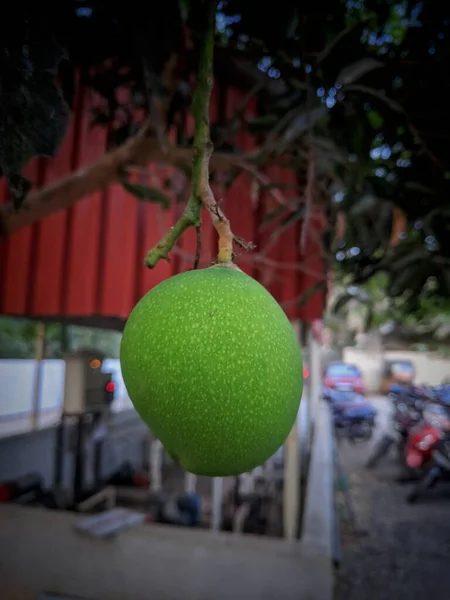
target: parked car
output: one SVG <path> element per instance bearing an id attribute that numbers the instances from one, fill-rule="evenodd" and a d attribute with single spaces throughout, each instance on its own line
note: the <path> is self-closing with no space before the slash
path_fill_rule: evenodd
<path id="1" fill-rule="evenodd" d="M 329 364 L 325 371 L 324 380 L 324 397 L 328 396 L 330 390 L 347 391 L 351 391 L 365 395 L 365 388 L 363 379 L 360 370 L 354 365 L 341 362 L 334 362 Z"/>

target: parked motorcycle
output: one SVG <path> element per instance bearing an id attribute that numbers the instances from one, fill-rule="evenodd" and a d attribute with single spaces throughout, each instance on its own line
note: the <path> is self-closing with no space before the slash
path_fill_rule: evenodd
<path id="1" fill-rule="evenodd" d="M 406 445 L 410 430 L 422 419 L 422 414 L 419 406 L 414 402 L 400 401 L 397 397 L 393 396 L 391 398 L 392 406 L 392 412 L 389 420 L 387 429 L 375 445 L 373 450 L 366 464 L 366 469 L 374 469 L 379 462 L 393 447 L 397 448 L 400 459 L 403 460 Z"/>
<path id="2" fill-rule="evenodd" d="M 412 429 L 408 437 L 405 449 L 405 466 L 410 479 L 420 477 L 426 467 L 430 462 L 432 458 L 432 453 L 434 448 L 440 439 L 442 434 L 441 429 L 425 421 L 423 421 Z"/>
<path id="3" fill-rule="evenodd" d="M 443 479 L 450 479 L 450 433 L 447 432 L 436 444 L 432 452 L 432 459 L 430 464 L 418 483 L 406 498 L 408 503 L 415 503 L 426 492 L 436 486 L 439 481 Z"/>
<path id="4" fill-rule="evenodd" d="M 351 392 L 333 391 L 330 395 L 330 401 L 333 413 L 333 420 L 337 439 L 345 437 L 352 443 L 363 442 L 371 439 L 375 425 L 376 410 L 372 405 L 368 403 L 364 396 Z"/>

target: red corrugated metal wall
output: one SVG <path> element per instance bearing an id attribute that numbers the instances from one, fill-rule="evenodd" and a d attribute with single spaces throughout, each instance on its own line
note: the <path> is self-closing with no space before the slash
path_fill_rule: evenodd
<path id="1" fill-rule="evenodd" d="M 125 319 L 138 299 L 163 279 L 192 267 L 196 238 L 192 229 L 185 233 L 170 264 L 162 261 L 151 271 L 142 266 L 146 253 L 172 224 L 182 207 L 174 202 L 171 211 L 164 211 L 157 205 L 138 201 L 117 185 L 105 191 L 85 198 L 68 210 L 59 212 L 32 226 L 24 228 L 0 243 L 0 314 L 48 318 L 80 319 L 111 318 Z M 267 192 L 260 194 L 248 173 L 242 173 L 220 199 L 236 235 L 257 243 L 257 250 L 251 254 L 240 252 L 237 261 L 247 273 L 258 278 L 285 308 L 289 318 L 307 320 L 321 318 L 325 291 L 318 291 L 305 305 L 299 306 L 295 299 L 324 277 L 324 265 L 319 238 L 323 225 L 318 214 L 310 218 L 303 255 L 299 244 L 301 225 L 299 221 L 274 240 L 272 235 L 276 222 L 267 227 L 262 226 L 263 216 L 276 206 L 273 196 Z M 89 95 L 80 92 L 77 106 L 61 149 L 56 159 L 36 159 L 27 167 L 27 174 L 39 188 L 63 178 L 70 172 L 92 161 L 104 153 L 106 145 L 106 130 L 92 127 Z M 214 260 L 216 237 L 209 218 L 205 215 L 202 230 L 203 235 L 201 265 L 205 266 Z M 174 172 L 169 166 L 149 165 L 146 182 L 153 187 L 161 186 Z M 275 168 L 268 175 L 275 180 L 290 184 L 286 197 L 298 195 L 292 173 Z M 228 117 L 242 101 L 242 93 L 234 89 L 227 89 L 226 110 Z M 240 151 L 253 149 L 254 139 L 243 129 L 239 136 Z M 8 200 L 5 182 L 0 180 L 0 204 Z M 215 121 L 218 102 L 214 101 L 211 117 Z M 247 114 L 255 113 L 255 105 L 249 104 Z"/>

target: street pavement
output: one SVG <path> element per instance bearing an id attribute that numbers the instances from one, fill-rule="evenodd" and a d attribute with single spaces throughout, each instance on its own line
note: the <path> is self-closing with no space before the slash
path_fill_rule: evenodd
<path id="1" fill-rule="evenodd" d="M 343 441 L 339 446 L 339 455 L 348 483 L 357 521 L 357 531 L 352 531 L 344 510 L 339 510 L 344 516 L 341 522 L 342 546 L 342 564 L 337 573 L 335 600 L 412 600 L 430 597 L 434 600 L 449 600 L 450 594 L 450 483 L 442 483 L 415 505 L 406 504 L 405 498 L 412 484 L 400 484 L 395 481 L 400 472 L 394 454 L 385 458 L 375 470 L 367 471 L 364 466 L 374 443 L 353 445 Z M 375 397 L 370 400 L 379 411 L 376 439 L 381 433 L 389 415 L 389 403 L 385 398 Z"/>

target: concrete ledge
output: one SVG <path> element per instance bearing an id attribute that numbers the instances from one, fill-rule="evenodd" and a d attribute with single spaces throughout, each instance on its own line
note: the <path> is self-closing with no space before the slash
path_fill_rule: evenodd
<path id="1" fill-rule="evenodd" d="M 93 540 L 74 531 L 73 525 L 78 517 L 74 514 L 0 504 L 0 600 L 35 600 L 40 592 L 49 591 L 95 600 L 331 600 L 333 595 L 332 539 L 333 531 L 333 463 L 330 416 L 326 404 L 321 402 L 317 412 L 304 514 L 303 534 L 300 543 L 265 537 L 245 536 L 156 525 L 144 525 L 125 532 L 110 540 Z M 122 427 L 133 419 L 130 413 L 118 419 Z"/>
<path id="2" fill-rule="evenodd" d="M 314 595 L 308 596 L 308 600 L 327 600 L 333 598 L 334 576 L 334 569 L 332 561 L 333 553 L 334 518 L 334 470 L 333 449 L 331 433 L 331 419 L 328 407 L 324 402 L 320 401 L 318 406 L 312 447 L 303 519 L 302 535 L 300 545 L 303 556 L 316 559 L 317 570 L 309 575 L 317 580 Z"/>
<path id="3" fill-rule="evenodd" d="M 303 556 L 298 544 L 265 537 L 245 536 L 155 525 L 144 525 L 124 532 L 111 540 L 95 540 L 74 531 L 73 525 L 78 515 L 0 504 L 0 587 L 2 600 L 34 600 L 44 591 L 71 595 L 89 600 L 311 600 L 326 600 L 326 596 L 316 587 L 323 564 L 310 556 Z"/>

